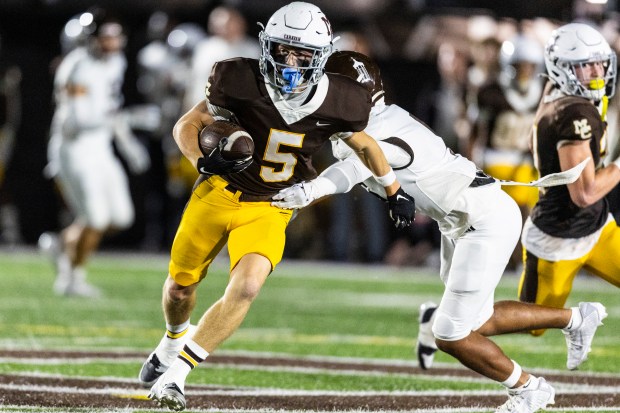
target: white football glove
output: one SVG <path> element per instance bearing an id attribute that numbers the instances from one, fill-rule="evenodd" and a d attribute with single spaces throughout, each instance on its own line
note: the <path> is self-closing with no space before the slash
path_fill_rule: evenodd
<path id="1" fill-rule="evenodd" d="M 272 199 L 275 201 L 270 204 L 274 206 L 285 209 L 297 209 L 305 207 L 314 201 L 317 197 L 316 185 L 311 181 L 309 182 L 302 182 L 281 190 L 278 194 L 274 195 Z"/>

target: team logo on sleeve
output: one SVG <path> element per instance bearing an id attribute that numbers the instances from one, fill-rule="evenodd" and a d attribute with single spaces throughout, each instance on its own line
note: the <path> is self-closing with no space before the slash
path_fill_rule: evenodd
<path id="1" fill-rule="evenodd" d="M 583 140 L 591 138 L 592 134 L 592 130 L 586 118 L 583 119 L 574 121 L 575 133 L 575 134 L 580 136 Z"/>

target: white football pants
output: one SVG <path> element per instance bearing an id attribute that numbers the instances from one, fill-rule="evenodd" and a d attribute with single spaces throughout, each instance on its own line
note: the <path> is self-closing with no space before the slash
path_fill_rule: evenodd
<path id="1" fill-rule="evenodd" d="M 435 337 L 447 341 L 461 340 L 483 325 L 493 315 L 494 293 L 517 242 L 521 231 L 521 215 L 517 204 L 501 188 L 497 183 L 480 187 L 466 189 L 454 209 L 468 214 L 471 229 L 455 240 L 442 235 L 441 252 L 442 260 L 440 274 L 445 287 L 444 293 L 436 313 L 432 330 Z"/>
<path id="2" fill-rule="evenodd" d="M 59 149 L 59 165 L 58 182 L 66 202 L 75 216 L 89 227 L 101 230 L 111 227 L 123 230 L 133 224 L 134 212 L 127 176 L 119 160 L 114 154 L 110 137 L 98 132 L 83 132 L 73 141 L 63 141 Z"/>

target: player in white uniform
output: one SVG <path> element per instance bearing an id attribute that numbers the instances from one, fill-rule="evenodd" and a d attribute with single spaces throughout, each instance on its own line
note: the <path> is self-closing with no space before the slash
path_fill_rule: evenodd
<path id="1" fill-rule="evenodd" d="M 142 173 L 150 164 L 145 148 L 133 136 L 126 121 L 119 111 L 122 101 L 121 88 L 127 61 L 122 53 L 125 40 L 121 24 L 113 21 L 105 21 L 99 14 L 86 12 L 80 15 L 77 20 L 88 39 L 85 47 L 77 47 L 64 57 L 56 72 L 54 84 L 55 88 L 56 108 L 51 127 L 51 136 L 48 148 L 49 163 L 45 171 L 47 175 L 55 178 L 67 205 L 76 219 L 58 235 L 44 233 L 39 240 L 42 248 L 54 253 L 58 270 L 53 290 L 59 295 L 100 296 L 100 290 L 86 282 L 85 264 L 88 258 L 97 248 L 102 237 L 108 230 L 128 228 L 134 221 L 134 211 L 127 177 L 120 161 L 114 154 L 112 143 L 115 137 L 118 149 L 132 171 Z"/>
<path id="2" fill-rule="evenodd" d="M 185 98 L 184 111 L 190 108 L 204 97 L 204 88 L 207 83 L 213 66 L 216 62 L 236 57 L 259 58 L 261 49 L 256 38 L 247 35 L 247 27 L 245 18 L 235 7 L 225 6 L 218 6 L 210 12 L 208 19 L 208 29 L 209 35 L 197 43 L 192 55 L 190 72 L 188 77 Z"/>
<path id="3" fill-rule="evenodd" d="M 533 412 L 554 402 L 554 390 L 545 380 L 526 373 L 486 336 L 525 331 L 539 325 L 568 330 L 578 343 L 569 346 L 569 356 L 585 360 L 594 332 L 605 314 L 604 306 L 597 303 L 584 303 L 578 308 L 560 309 L 529 305 L 515 301 L 494 302 L 494 292 L 520 234 L 521 218 L 517 205 L 502 189 L 495 179 L 478 172 L 474 163 L 451 152 L 440 138 L 400 107 L 384 104 L 381 78 L 377 66 L 365 56 L 354 52 L 335 52 L 327 62 L 326 71 L 344 74 L 366 85 L 376 98 L 365 132 L 377 140 L 403 187 L 416 200 L 416 209 L 437 221 L 442 235 L 442 262 L 440 276 L 445 285 L 443 297 L 432 318 L 432 334 L 428 332 L 426 345 L 445 351 L 473 370 L 508 387 L 509 399 L 498 411 L 505 412 Z M 372 192 L 385 199 L 385 193 L 354 152 L 337 141 L 333 141 L 333 153 L 341 161 L 329 167 L 317 178 L 280 191 L 272 204 L 284 208 L 300 208 L 325 195 L 347 192 L 357 183 L 362 183 Z M 421 361 L 432 362 L 432 352 L 430 358 Z"/>

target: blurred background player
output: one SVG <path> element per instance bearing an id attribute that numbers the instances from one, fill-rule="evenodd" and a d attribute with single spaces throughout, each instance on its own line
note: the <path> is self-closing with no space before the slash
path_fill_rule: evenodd
<path id="1" fill-rule="evenodd" d="M 15 137 L 21 121 L 21 92 L 20 87 L 22 75 L 18 66 L 5 63 L 0 55 L 0 180 L 0 244 L 16 245 L 21 239 L 19 224 L 18 211 L 12 198 L 11 183 L 8 174 L 9 167 L 12 160 L 15 144 Z M 0 53 L 1 51 L 1 38 L 0 40 Z"/>
<path id="2" fill-rule="evenodd" d="M 171 135 L 172 128 L 183 112 L 183 104 L 187 83 L 191 70 L 191 58 L 197 44 L 206 37 L 206 33 L 198 24 L 185 22 L 177 24 L 172 17 L 161 11 L 151 14 L 148 26 L 149 43 L 139 50 L 137 55 L 138 71 L 137 88 L 145 103 L 141 111 L 156 114 L 156 121 L 136 122 L 139 127 L 151 126 L 150 130 L 143 131 L 153 144 L 150 152 L 153 159 L 153 166 L 149 173 L 149 184 L 151 189 L 147 195 L 147 201 L 145 207 L 145 233 L 142 245 L 143 249 L 151 250 L 166 249 L 170 246 L 185 203 L 198 174 L 194 167 L 183 157 Z"/>
<path id="3" fill-rule="evenodd" d="M 53 289 L 56 294 L 96 297 L 101 295 L 100 290 L 86 281 L 86 264 L 89 257 L 97 248 L 104 234 L 111 229 L 125 229 L 132 225 L 134 218 L 134 210 L 126 174 L 120 161 L 114 154 L 113 142 L 131 170 L 136 173 L 144 172 L 149 166 L 148 154 L 131 132 L 126 117 L 121 114 L 120 109 L 123 101 L 121 91 L 127 61 L 122 52 L 125 42 L 123 28 L 119 22 L 107 19 L 102 9 L 81 14 L 77 18 L 85 44 L 76 47 L 63 58 L 56 72 L 54 81 L 56 108 L 51 126 L 46 175 L 55 178 L 64 200 L 74 217 L 73 222 L 58 234 L 43 233 L 39 241 L 40 248 L 54 254 L 57 274 Z"/>
<path id="4" fill-rule="evenodd" d="M 591 26 L 581 23 L 572 23 L 562 26 L 553 32 L 545 48 L 545 62 L 549 80 L 537 113 L 531 137 L 534 160 L 541 176 L 568 169 L 587 159 L 591 160 L 577 181 L 569 185 L 544 189 L 523 228 L 522 241 L 525 251 L 524 271 L 519 286 L 519 297 L 522 301 L 562 308 L 570 294 L 575 276 L 584 269 L 616 286 L 620 286 L 620 229 L 610 213 L 606 196 L 620 181 L 620 157 L 606 166 L 602 165 L 607 149 L 606 111 L 609 98 L 614 95 L 617 77 L 616 56 L 603 36 Z M 536 330 L 534 334 L 542 334 L 545 330 Z"/>
<path id="5" fill-rule="evenodd" d="M 245 18 L 236 8 L 228 6 L 219 6 L 212 10 L 208 17 L 207 26 L 208 36 L 197 43 L 191 57 L 191 66 L 186 89 L 184 111 L 189 109 L 204 97 L 204 89 L 215 62 L 235 57 L 258 58 L 260 54 L 260 47 L 257 40 L 247 34 L 247 26 Z"/>
<path id="6" fill-rule="evenodd" d="M 539 75 L 543 68 L 543 48 L 534 38 L 520 34 L 502 43 L 500 55 L 500 70 L 497 75 L 481 87 L 478 92 L 476 102 L 478 114 L 473 125 L 470 144 L 474 147 L 469 153 L 481 153 L 483 171 L 499 179 L 525 182 L 534 181 L 538 177 L 531 158 L 528 137 L 542 93 L 543 87 L 542 79 Z M 537 200 L 537 189 L 533 187 L 511 186 L 502 188 L 518 203 L 524 222 Z M 521 245 L 517 244 L 509 266 L 513 269 L 520 265 L 522 258 Z"/>

